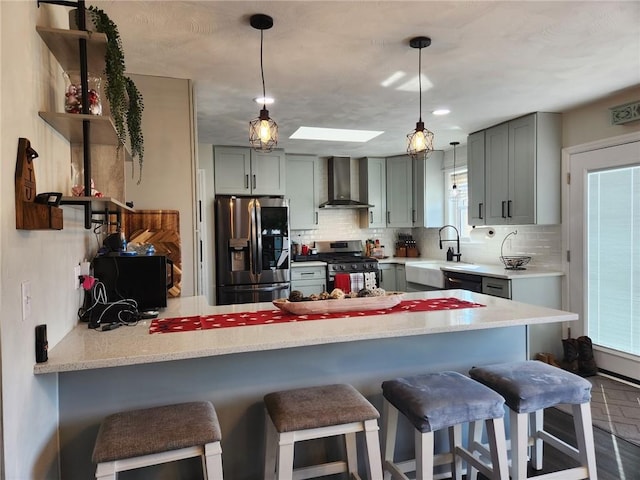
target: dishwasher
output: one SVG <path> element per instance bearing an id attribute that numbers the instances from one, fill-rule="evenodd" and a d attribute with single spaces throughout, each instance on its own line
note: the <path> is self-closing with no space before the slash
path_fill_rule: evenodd
<path id="1" fill-rule="evenodd" d="M 504 298 L 511 299 L 511 281 L 508 279 L 504 279 L 466 273 L 444 271 L 445 281 L 445 289 L 462 289 Z"/>

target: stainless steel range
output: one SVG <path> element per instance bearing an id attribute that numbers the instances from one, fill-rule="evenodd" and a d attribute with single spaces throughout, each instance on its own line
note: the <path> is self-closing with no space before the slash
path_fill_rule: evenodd
<path id="1" fill-rule="evenodd" d="M 338 241 L 316 242 L 317 255 L 308 256 L 316 260 L 327 262 L 327 290 L 330 292 L 334 287 L 334 282 L 336 274 L 341 273 L 359 273 L 374 272 L 376 279 L 376 287 L 379 283 L 379 274 L 378 263 L 376 258 L 364 257 L 362 251 L 362 243 L 358 240 L 352 240 L 348 241 Z"/>

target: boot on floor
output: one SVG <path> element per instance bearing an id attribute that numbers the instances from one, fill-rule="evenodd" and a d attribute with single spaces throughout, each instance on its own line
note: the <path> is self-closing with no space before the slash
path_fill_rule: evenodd
<path id="1" fill-rule="evenodd" d="M 587 336 L 581 336 L 576 339 L 578 348 L 578 360 L 579 374 L 583 376 L 591 376 L 596 375 L 598 371 L 596 363 L 594 358 L 592 344 L 592 340 Z"/>
<path id="2" fill-rule="evenodd" d="M 563 359 L 560 363 L 561 368 L 573 373 L 578 373 L 579 369 L 579 364 L 578 360 L 579 356 L 578 344 L 577 339 L 573 338 L 569 338 L 565 339 L 562 339 L 562 342 L 564 355 Z"/>

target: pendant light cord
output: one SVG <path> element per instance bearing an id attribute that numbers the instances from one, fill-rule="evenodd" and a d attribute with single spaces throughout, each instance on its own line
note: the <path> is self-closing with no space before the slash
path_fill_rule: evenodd
<path id="1" fill-rule="evenodd" d="M 419 80 L 419 121 L 422 122 L 422 116 L 421 118 L 422 108 L 422 98 L 421 77 L 421 54 L 422 48 L 419 48 L 419 76 L 418 74 Z"/>
<path id="2" fill-rule="evenodd" d="M 264 30 L 261 30 L 260 54 L 260 58 L 261 74 L 263 90 L 263 109 L 266 109 L 266 100 L 265 81 L 264 77 L 263 60 L 263 36 Z"/>

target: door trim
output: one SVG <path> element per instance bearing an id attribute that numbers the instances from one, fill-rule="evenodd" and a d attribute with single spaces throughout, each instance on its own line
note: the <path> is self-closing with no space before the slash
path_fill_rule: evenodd
<path id="1" fill-rule="evenodd" d="M 566 253 L 570 246 L 570 231 L 571 227 L 569 206 L 570 196 L 569 186 L 567 180 L 570 169 L 571 158 L 573 155 L 591 152 L 612 147 L 617 147 L 636 142 L 640 142 L 640 132 L 631 133 L 565 148 L 562 152 L 562 172 L 563 176 L 562 199 L 562 253 L 563 270 L 566 276 L 563 288 L 563 309 L 572 310 L 570 303 L 570 286 L 573 281 L 583 281 L 583 279 L 572 278 L 571 268 Z M 622 373 L 636 379 L 636 375 L 628 375 L 629 367 L 636 361 L 634 356 L 619 352 L 600 346 L 594 346 L 594 352 L 596 356 L 596 361 L 600 363 L 603 356 L 613 356 L 622 361 L 619 365 Z M 575 337 L 586 334 L 586 326 L 582 317 L 576 326 L 576 322 L 567 322 L 563 324 L 562 329 L 563 338 L 567 338 L 568 328 L 572 329 L 571 336 Z M 584 308 L 584 298 L 582 298 L 583 305 L 580 309 Z M 578 254 L 574 253 L 574 257 Z"/>

